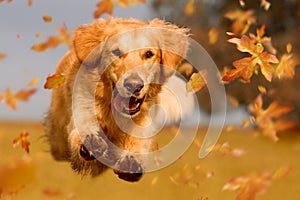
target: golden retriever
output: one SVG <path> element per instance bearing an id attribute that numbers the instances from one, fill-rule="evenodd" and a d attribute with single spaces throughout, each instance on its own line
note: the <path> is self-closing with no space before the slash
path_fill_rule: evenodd
<path id="1" fill-rule="evenodd" d="M 138 135 L 143 136 L 147 133 L 138 133 L 141 129 L 135 127 L 146 127 L 149 123 L 149 110 L 152 105 L 157 104 L 161 101 L 168 101 L 165 95 L 160 95 L 161 99 L 158 94 L 162 91 L 162 86 L 174 72 L 186 53 L 188 46 L 188 29 L 178 27 L 162 20 L 157 19 L 147 22 L 131 19 L 112 18 L 100 19 L 90 24 L 78 27 L 73 33 L 73 47 L 62 59 L 56 69 L 56 73 L 66 73 L 66 79 L 63 85 L 53 90 L 51 106 L 45 121 L 46 133 L 50 142 L 52 155 L 58 160 L 66 160 L 70 162 L 73 169 L 79 173 L 96 176 L 106 169 L 106 165 L 113 166 L 115 173 L 122 179 L 133 182 L 138 181 L 144 172 L 143 160 L 138 158 L 134 153 L 146 153 L 154 149 L 150 138 L 134 137 Z M 115 151 L 116 147 L 123 149 L 122 153 Z M 81 69 L 83 70 L 82 76 L 78 78 L 78 74 Z M 105 164 L 97 160 L 106 160 Z M 79 124 L 80 128 L 75 125 Z"/>

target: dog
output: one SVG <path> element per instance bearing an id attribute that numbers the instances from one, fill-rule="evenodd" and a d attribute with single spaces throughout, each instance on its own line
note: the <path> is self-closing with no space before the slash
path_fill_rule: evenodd
<path id="1" fill-rule="evenodd" d="M 109 166 L 113 167 L 115 172 L 121 179 L 132 182 L 139 180 L 145 171 L 144 160 L 137 155 L 153 151 L 155 145 L 147 135 L 151 130 L 150 107 L 163 101 L 169 101 L 172 95 L 161 87 L 174 75 L 177 67 L 183 59 L 188 49 L 188 36 L 189 30 L 166 22 L 164 20 L 156 19 L 146 22 L 133 19 L 110 18 L 106 19 L 100 19 L 88 25 L 79 26 L 73 33 L 73 46 L 60 61 L 56 69 L 56 73 L 64 73 L 66 77 L 64 84 L 53 90 L 51 104 L 45 120 L 46 135 L 49 139 L 52 156 L 57 160 L 65 160 L 70 162 L 73 169 L 83 175 L 97 176 Z M 172 113 L 174 119 L 179 120 L 180 113 L 176 109 Z M 104 164 L 97 160 L 104 160 Z"/>

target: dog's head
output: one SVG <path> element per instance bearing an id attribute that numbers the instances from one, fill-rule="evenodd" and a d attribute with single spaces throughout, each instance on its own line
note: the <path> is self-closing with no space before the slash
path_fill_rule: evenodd
<path id="1" fill-rule="evenodd" d="M 157 95 L 160 89 L 160 85 L 164 83 L 170 76 L 174 74 L 177 66 L 182 60 L 186 53 L 188 46 L 187 29 L 176 27 L 178 26 L 168 24 L 161 20 L 155 19 L 148 23 L 134 20 L 126 20 L 114 19 L 104 20 L 102 19 L 90 25 L 80 27 L 75 31 L 74 38 L 74 48 L 79 61 L 92 68 L 98 67 L 105 77 L 104 89 L 110 89 L 112 94 L 112 106 L 117 112 L 126 117 L 133 117 L 138 115 L 142 109 L 143 104 Z"/>

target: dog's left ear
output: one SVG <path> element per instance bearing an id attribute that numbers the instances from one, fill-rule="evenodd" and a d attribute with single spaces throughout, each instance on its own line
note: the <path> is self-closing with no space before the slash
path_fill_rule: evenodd
<path id="1" fill-rule="evenodd" d="M 160 46 L 162 54 L 161 57 L 162 71 L 164 78 L 168 78 L 176 72 L 177 67 L 180 63 L 185 57 L 189 46 L 188 35 L 189 29 L 184 28 L 180 28 L 174 25 L 168 24 L 164 22 L 163 23 L 161 19 L 157 21 L 162 25 L 160 27 L 159 25 L 161 38 L 160 39 Z"/>

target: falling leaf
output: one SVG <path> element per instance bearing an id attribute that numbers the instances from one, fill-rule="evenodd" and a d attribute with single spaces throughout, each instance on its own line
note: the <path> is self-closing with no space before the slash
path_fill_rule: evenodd
<path id="1" fill-rule="evenodd" d="M 8 194 L 6 195 L 14 194 L 18 192 L 28 184 L 34 180 L 35 176 L 35 170 L 34 166 L 32 162 L 29 158 L 25 157 L 20 158 L 22 159 L 5 162 L 5 164 L 0 166 L 0 197 L 2 193 L 3 194 Z"/>
<path id="2" fill-rule="evenodd" d="M 33 0 L 27 0 L 27 6 L 30 7 L 32 6 Z"/>
<path id="3" fill-rule="evenodd" d="M 282 79 L 286 78 L 289 79 L 293 79 L 295 74 L 295 67 L 296 67 L 294 63 L 293 54 L 291 53 L 292 49 L 292 46 L 289 42 L 286 46 L 286 49 L 287 53 L 282 56 L 278 65 L 275 72 L 277 78 Z"/>
<path id="4" fill-rule="evenodd" d="M 186 89 L 187 93 L 192 92 L 192 91 L 195 92 L 200 91 L 206 84 L 207 72 L 205 69 L 204 71 L 200 71 L 197 73 L 193 73 L 186 85 Z"/>
<path id="5" fill-rule="evenodd" d="M 264 173 L 253 173 L 245 174 L 235 178 L 230 179 L 223 187 L 222 190 L 224 191 L 228 190 L 230 191 L 234 191 L 239 190 L 237 197 L 234 199 L 239 200 L 255 200 L 256 195 L 264 193 L 267 187 L 269 187 L 272 183 L 272 179 L 270 173 L 266 172 L 262 172 Z"/>
<path id="6" fill-rule="evenodd" d="M 127 8 L 129 5 L 129 0 L 118 0 L 119 5 L 125 8 Z"/>
<path id="7" fill-rule="evenodd" d="M 45 16 L 43 16 L 43 21 L 47 23 L 53 22 L 52 21 L 52 17 L 47 15 Z"/>
<path id="8" fill-rule="evenodd" d="M 153 188 L 156 184 L 158 179 L 158 176 L 156 176 L 152 179 L 151 184 L 151 185 Z"/>
<path id="9" fill-rule="evenodd" d="M 40 78 L 38 77 L 32 80 L 28 83 L 28 86 L 32 87 L 37 84 L 38 81 L 39 83 Z"/>
<path id="10" fill-rule="evenodd" d="M 16 36 L 17 39 L 20 39 L 21 37 L 20 33 L 19 35 L 18 33 Z"/>
<path id="11" fill-rule="evenodd" d="M 36 32 L 35 37 L 38 38 L 42 37 L 42 33 L 37 33 Z"/>
<path id="12" fill-rule="evenodd" d="M 30 137 L 30 133 L 26 132 L 21 132 L 19 136 L 13 140 L 13 146 L 14 148 L 21 144 L 21 147 L 27 152 L 25 153 L 29 153 L 30 149 L 29 150 L 30 142 L 28 140 L 29 135 Z"/>
<path id="13" fill-rule="evenodd" d="M 291 128 L 295 125 L 294 122 L 291 122 L 280 119 L 282 116 L 292 111 L 293 109 L 292 107 L 288 106 L 281 106 L 277 101 L 273 101 L 266 109 L 263 109 L 263 101 L 262 96 L 261 94 L 256 97 L 253 103 L 248 106 L 249 111 L 254 115 L 255 119 L 255 123 L 262 132 L 264 135 L 268 136 L 271 140 L 275 142 L 278 141 L 277 132 L 280 131 Z"/>
<path id="14" fill-rule="evenodd" d="M 245 7 L 245 3 L 244 0 L 239 0 L 239 2 L 240 6 L 244 8 Z"/>
<path id="15" fill-rule="evenodd" d="M 46 84 L 45 82 L 44 87 L 46 89 L 51 89 L 56 88 L 60 86 L 65 82 L 66 74 L 62 73 L 57 73 L 50 76 L 49 74 L 46 80 Z"/>
<path id="16" fill-rule="evenodd" d="M 232 125 L 228 125 L 226 128 L 226 132 L 230 132 L 234 130 L 235 127 Z"/>
<path id="17" fill-rule="evenodd" d="M 263 24 L 260 28 L 256 29 L 256 35 L 255 35 L 251 33 L 249 35 L 253 43 L 259 43 L 263 45 L 270 53 L 275 55 L 277 52 L 277 51 L 273 46 L 271 39 L 271 37 L 266 37 L 265 34 L 265 24 Z"/>
<path id="18" fill-rule="evenodd" d="M 239 10 L 235 10 L 235 11 L 226 12 L 225 17 L 233 21 L 233 23 L 231 27 L 232 32 L 236 35 L 241 35 L 246 33 L 252 24 L 256 23 L 256 17 L 254 16 L 254 12 L 253 10 L 243 11 Z"/>
<path id="19" fill-rule="evenodd" d="M 244 35 L 240 38 L 242 39 L 237 38 L 233 38 L 228 41 L 237 45 L 237 49 L 242 52 L 246 52 L 252 55 L 251 57 L 246 57 L 239 60 L 233 62 L 233 66 L 236 68 L 227 72 L 225 76 L 221 79 L 226 82 L 229 82 L 237 78 L 242 78 L 245 82 L 249 82 L 253 74 L 256 70 L 257 64 L 260 68 L 262 73 L 267 80 L 271 82 L 273 76 L 274 68 L 271 64 L 275 64 L 279 62 L 276 56 L 268 53 L 268 52 L 262 50 L 264 50 L 263 46 L 259 43 L 254 43 L 248 36 Z"/>
<path id="20" fill-rule="evenodd" d="M 194 0 L 189 0 L 185 6 L 185 7 L 184 11 L 187 16 L 191 16 L 195 11 L 195 6 L 194 8 L 195 4 L 194 6 L 195 3 Z"/>
<path id="21" fill-rule="evenodd" d="M 244 128 L 248 126 L 250 122 L 248 119 L 244 119 L 242 123 L 242 127 Z"/>
<path id="22" fill-rule="evenodd" d="M 272 178 L 275 180 L 281 179 L 285 177 L 291 172 L 292 168 L 289 166 L 282 166 L 273 173 Z"/>
<path id="23" fill-rule="evenodd" d="M 218 38 L 218 32 L 216 28 L 211 28 L 209 31 L 208 35 L 209 37 L 209 43 L 211 44 L 215 44 L 217 42 Z"/>
<path id="24" fill-rule="evenodd" d="M 0 54 L 0 60 L 2 60 L 7 56 L 5 54 L 1 53 Z"/>
<path id="25" fill-rule="evenodd" d="M 261 0 L 261 2 L 260 6 L 262 7 L 267 11 L 268 11 L 271 5 L 271 3 L 266 0 Z"/>
<path id="26" fill-rule="evenodd" d="M 187 77 L 188 77 L 192 74 L 194 69 L 193 68 L 193 67 L 190 63 L 186 62 L 182 64 L 178 67 L 178 72 L 186 76 Z"/>
<path id="27" fill-rule="evenodd" d="M 55 48 L 59 45 L 64 43 L 65 44 L 70 48 L 71 46 L 71 40 L 69 31 L 65 25 L 63 27 L 59 27 L 57 28 L 58 36 L 52 36 L 48 37 L 48 39 L 44 42 L 39 43 L 35 44 L 30 48 L 33 50 L 39 52 L 43 52 L 50 48 Z"/>
<path id="28" fill-rule="evenodd" d="M 62 192 L 59 190 L 44 189 L 43 192 L 42 190 L 43 195 L 50 197 L 58 197 L 62 196 Z"/>
<path id="29" fill-rule="evenodd" d="M 24 89 L 17 91 L 19 92 L 13 93 L 13 91 L 9 88 L 7 88 L 3 94 L 3 98 L 5 102 L 6 105 L 10 108 L 14 110 L 17 110 L 17 102 L 20 101 L 28 101 L 30 96 L 32 96 L 35 92 L 36 94 L 36 89 Z"/>
<path id="30" fill-rule="evenodd" d="M 94 13 L 94 17 L 95 19 L 99 18 L 102 14 L 106 13 L 108 14 L 112 14 L 114 8 L 114 4 L 113 0 L 103 0 L 99 2 L 98 2 L 96 6 L 97 6 L 97 10 Z"/>
<path id="31" fill-rule="evenodd" d="M 263 86 L 258 86 L 258 90 L 259 90 L 261 94 L 266 94 L 267 92 L 266 88 Z"/>

